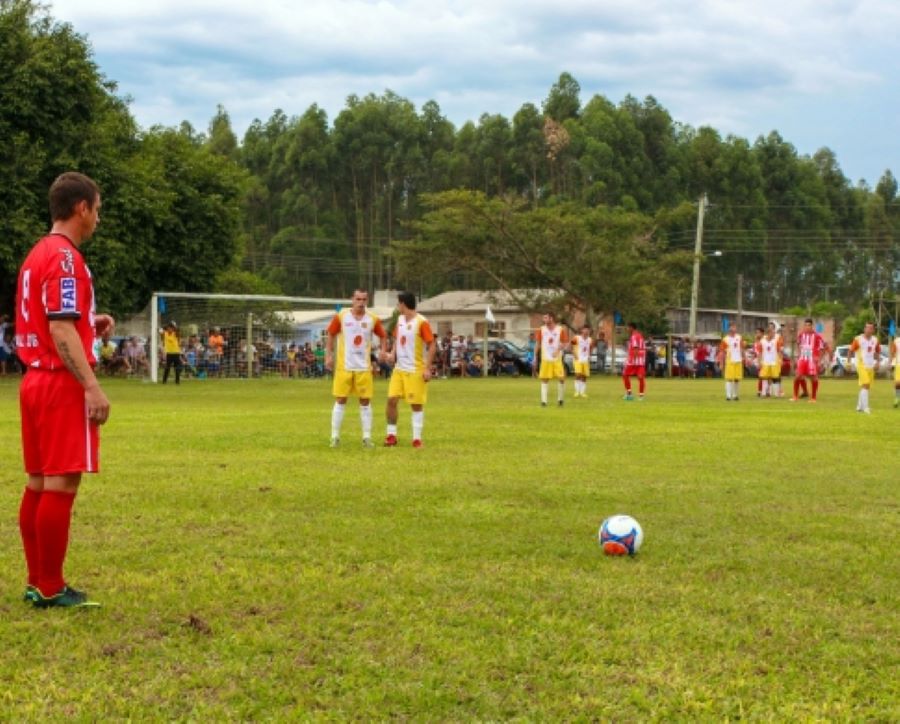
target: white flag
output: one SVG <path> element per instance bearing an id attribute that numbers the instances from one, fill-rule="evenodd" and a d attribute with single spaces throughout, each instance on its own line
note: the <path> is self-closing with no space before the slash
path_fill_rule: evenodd
<path id="1" fill-rule="evenodd" d="M 496 320 L 493 314 L 489 305 L 486 307 L 485 318 L 489 324 L 494 324 Z"/>

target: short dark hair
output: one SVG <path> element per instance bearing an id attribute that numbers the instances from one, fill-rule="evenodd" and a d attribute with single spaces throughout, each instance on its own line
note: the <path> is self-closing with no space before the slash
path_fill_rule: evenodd
<path id="1" fill-rule="evenodd" d="M 555 321 L 558 319 L 556 313 L 552 310 L 548 310 L 544 313 Z"/>
<path id="2" fill-rule="evenodd" d="M 398 293 L 398 301 L 408 308 L 412 310 L 416 310 L 416 300 L 415 295 L 411 292 L 406 291 Z"/>
<path id="3" fill-rule="evenodd" d="M 88 207 L 93 209 L 100 195 L 99 187 L 92 179 L 85 175 L 77 172 L 65 172 L 56 178 L 49 190 L 49 207 L 52 221 L 64 221 L 72 217 L 75 211 L 75 206 L 82 201 L 87 202 Z"/>
<path id="4" fill-rule="evenodd" d="M 813 320 L 812 318 L 808 318 L 804 320 L 804 323 L 813 324 Z"/>
<path id="5" fill-rule="evenodd" d="M 635 322 L 633 321 L 631 321 L 627 323 L 627 326 L 632 329 L 637 329 L 637 326 Z"/>

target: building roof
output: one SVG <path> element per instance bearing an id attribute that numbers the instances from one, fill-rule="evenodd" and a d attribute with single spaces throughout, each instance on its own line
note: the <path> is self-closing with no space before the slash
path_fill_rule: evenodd
<path id="1" fill-rule="evenodd" d="M 483 313 L 489 305 L 494 312 L 510 312 L 523 313 L 521 305 L 514 301 L 508 292 L 500 291 L 462 290 L 446 292 L 418 303 L 418 310 L 424 314 L 429 313 Z"/>

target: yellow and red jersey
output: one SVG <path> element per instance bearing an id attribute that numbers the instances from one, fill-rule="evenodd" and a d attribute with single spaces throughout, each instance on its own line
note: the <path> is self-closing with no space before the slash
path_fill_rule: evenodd
<path id="1" fill-rule="evenodd" d="M 579 363 L 588 363 L 590 360 L 590 354 L 594 344 L 590 336 L 575 335 L 572 340 L 572 348 L 575 361 Z"/>
<path id="2" fill-rule="evenodd" d="M 743 362 L 743 338 L 737 334 L 729 334 L 724 337 L 720 345 L 720 347 L 726 363 L 730 363 L 734 364 Z"/>
<path id="3" fill-rule="evenodd" d="M 335 372 L 371 371 L 371 347 L 373 335 L 386 339 L 386 332 L 379 318 L 369 311 L 365 311 L 361 317 L 356 317 L 351 309 L 343 309 L 335 315 L 327 329 L 329 336 L 337 338 L 336 363 Z"/>
<path id="4" fill-rule="evenodd" d="M 425 317 L 418 313 L 411 320 L 402 315 L 398 319 L 394 332 L 396 357 L 396 363 L 395 368 L 405 372 L 421 372 L 424 368 L 424 352 L 425 346 L 434 344 L 434 336 L 429 323 Z"/>
<path id="5" fill-rule="evenodd" d="M 760 351 L 759 352 L 760 365 L 765 366 L 778 365 L 781 352 L 782 344 L 780 337 L 769 338 L 763 337 L 759 342 Z"/>
<path id="6" fill-rule="evenodd" d="M 551 362 L 561 358 L 562 348 L 569 341 L 567 329 L 555 324 L 551 329 L 546 324 L 538 330 L 536 337 L 536 342 L 540 345 L 541 353 L 541 360 Z"/>
<path id="7" fill-rule="evenodd" d="M 864 368 L 871 370 L 875 368 L 880 351 L 880 345 L 876 336 L 867 337 L 861 333 L 852 341 L 849 352 L 851 354 L 855 353 L 857 361 L 857 369 Z"/>

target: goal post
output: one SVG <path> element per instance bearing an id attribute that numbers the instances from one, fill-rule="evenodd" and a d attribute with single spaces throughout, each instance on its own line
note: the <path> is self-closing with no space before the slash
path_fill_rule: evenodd
<path id="1" fill-rule="evenodd" d="M 324 330 L 337 309 L 350 304 L 349 299 L 235 294 L 216 294 L 156 291 L 152 294 L 148 312 L 130 321 L 131 329 L 147 330 L 147 378 L 154 383 L 158 382 L 161 363 L 165 359 L 161 350 L 163 328 L 172 321 L 176 324 L 186 364 L 184 373 L 202 378 L 213 377 L 253 378 L 269 374 L 288 376 L 302 372 L 306 376 L 312 374 L 308 358 L 322 342 Z M 222 339 L 221 346 L 210 345 L 211 334 Z M 320 365 L 312 371 L 321 374 Z"/>

